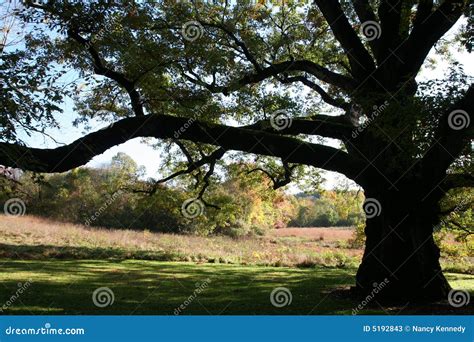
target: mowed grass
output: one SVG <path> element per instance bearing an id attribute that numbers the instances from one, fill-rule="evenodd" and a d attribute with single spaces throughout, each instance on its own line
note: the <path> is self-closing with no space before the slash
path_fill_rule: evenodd
<path id="1" fill-rule="evenodd" d="M 7 312 L 13 314 L 150 314 L 173 315 L 177 309 L 201 287 L 201 293 L 182 310 L 181 314 L 275 314 L 344 313 L 350 308 L 350 302 L 323 299 L 333 287 L 350 284 L 353 276 L 353 270 L 330 269 L 308 270 L 267 267 L 200 264 L 174 262 L 140 261 L 133 260 L 121 261 L 104 261 L 90 260 L 54 261 L 4 261 L 0 280 L 4 286 L 0 300 L 7 301 L 10 294 L 18 288 L 18 283 L 31 282 L 31 286 Z M 289 288 L 293 296 L 291 305 L 278 309 L 271 304 L 270 295 L 273 288 L 281 286 Z M 108 287 L 113 291 L 115 298 L 113 305 L 98 309 L 94 304 L 92 298 L 93 291 L 100 287 Z M 205 282 L 209 285 L 203 287 L 199 286 Z"/>
<path id="2" fill-rule="evenodd" d="M 3 304 L 10 300 L 10 305 L 2 314 L 88 314 L 92 315 L 121 314 L 174 315 L 180 306 L 185 306 L 178 313 L 182 315 L 265 314 L 289 315 L 324 314 L 351 314 L 358 301 L 335 295 L 333 290 L 345 288 L 353 283 L 355 269 L 321 268 L 304 269 L 208 264 L 128 260 L 124 261 L 75 260 L 25 261 L 0 260 L 2 267 L 0 300 Z M 383 307 L 374 302 L 358 314 L 403 314 L 420 313 L 421 307 Z M 95 306 L 92 299 L 94 290 L 101 287 L 109 287 L 114 293 L 114 304 L 101 308 Z M 269 297 L 276 287 L 284 287 L 290 290 L 292 297 L 291 304 L 278 308 L 272 305 Z M 474 291 L 474 275 L 447 274 L 448 278 L 453 286 Z M 444 304 L 422 313 L 434 313 L 457 314 L 456 309 Z M 27 282 L 31 282 L 17 300 L 12 301 L 11 295 Z M 463 313 L 470 312 L 463 308 Z"/>

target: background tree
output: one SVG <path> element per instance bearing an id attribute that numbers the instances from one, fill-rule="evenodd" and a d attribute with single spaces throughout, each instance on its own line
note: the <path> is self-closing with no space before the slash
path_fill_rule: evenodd
<path id="1" fill-rule="evenodd" d="M 0 175 L 0 201 L 4 202 L 11 198 L 21 197 L 30 214 L 90 226 L 120 229 L 131 229 L 202 235 L 217 234 L 239 237 L 262 235 L 268 230 L 277 227 L 284 227 L 294 214 L 294 208 L 291 196 L 284 194 L 281 190 L 273 191 L 270 186 L 270 181 L 261 174 L 253 173 L 247 177 L 242 177 L 242 173 L 247 173 L 253 166 L 240 163 L 227 165 L 220 180 L 216 180 L 207 191 L 207 196 L 214 206 L 206 208 L 203 203 L 194 211 L 187 212 L 182 203 L 188 199 L 192 199 L 194 187 L 188 179 L 179 179 L 172 185 L 161 185 L 154 191 L 147 191 L 156 187 L 154 180 L 144 180 L 140 178 L 140 169 L 130 156 L 120 152 L 112 158 L 111 164 L 96 168 L 81 167 L 61 174 L 37 174 L 29 172 L 23 174 L 19 180 L 14 182 Z"/>
<path id="2" fill-rule="evenodd" d="M 363 195 L 357 191 L 339 189 L 335 191 L 323 191 L 313 194 L 298 194 L 296 206 L 297 213 L 293 216 L 288 226 L 303 227 L 310 227 L 351 226 L 353 227 L 363 223 L 366 218 L 362 209 Z"/>
<path id="3" fill-rule="evenodd" d="M 217 162 L 234 151 L 265 156 L 267 163 L 280 165 L 280 171 L 271 178 L 282 184 L 291 179 L 296 164 L 339 172 L 363 186 L 366 198 L 366 250 L 356 278 L 356 289 L 361 293 L 371 291 L 373 285 L 387 278 L 391 281 L 381 295 L 400 299 L 408 297 L 434 299 L 445 297 L 450 288 L 439 266 L 439 250 L 433 239 L 433 230 L 439 223 L 439 202 L 452 187 L 472 186 L 472 154 L 474 87 L 461 70 L 454 68 L 450 78 L 429 86 L 429 92 L 418 84 L 416 78 L 430 51 L 463 15 L 468 16 L 473 7 L 466 0 L 420 1 L 406 0 L 352 1 L 317 0 L 303 8 L 292 2 L 275 11 L 267 6 L 254 6 L 248 3 L 207 5 L 199 2 L 170 4 L 94 4 L 51 2 L 42 5 L 34 4 L 19 13 L 21 20 L 36 27 L 28 35 L 21 57 L 31 61 L 38 59 L 34 81 L 30 63 L 6 63 L 20 52 L 3 53 L 2 90 L 9 107 L 3 116 L 5 131 L 0 144 L 0 163 L 40 172 L 62 172 L 84 164 L 109 148 L 136 137 L 154 137 L 176 145 L 187 165 L 166 179 L 187 173 L 194 174 L 203 186 L 198 189 L 198 199 L 202 199 Z M 79 124 L 99 120 L 114 124 L 69 144 L 52 149 L 31 148 L 20 143 L 14 132 L 15 125 L 52 115 L 58 109 L 52 105 L 58 98 L 44 84 L 57 80 L 62 70 L 73 70 L 81 79 L 81 90 L 74 95 Z M 38 89 L 48 89 L 40 98 L 44 105 L 18 106 L 19 85 L 9 88 L 7 81 L 16 78 L 27 82 L 23 90 L 32 102 Z M 469 48 L 472 41 L 472 19 L 456 36 Z M 340 140 L 341 148 L 328 146 L 322 137 Z"/>

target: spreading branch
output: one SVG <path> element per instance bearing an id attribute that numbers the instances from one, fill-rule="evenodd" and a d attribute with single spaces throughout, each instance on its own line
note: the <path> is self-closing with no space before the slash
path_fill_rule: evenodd
<path id="1" fill-rule="evenodd" d="M 178 171 L 170 175 L 155 182 L 155 185 L 152 192 L 156 192 L 158 185 L 164 183 L 181 175 L 190 174 L 194 171 L 207 164 L 214 165 L 216 161 L 222 158 L 226 151 L 222 148 L 219 148 L 209 155 L 203 157 L 197 161 L 194 161 L 187 151 L 185 154 L 188 161 L 187 168 Z"/>
<path id="2" fill-rule="evenodd" d="M 423 158 L 422 163 L 424 177 L 433 181 L 436 185 L 446 177 L 444 172 L 454 161 L 471 141 L 474 137 L 474 85 L 471 85 L 463 97 L 458 101 L 449 109 L 445 111 L 439 120 L 438 126 L 435 132 L 432 146 L 428 151 Z M 438 170 L 437 174 L 433 170 Z"/>
<path id="3" fill-rule="evenodd" d="M 293 77 L 288 77 L 280 79 L 281 82 L 286 84 L 289 83 L 300 82 L 312 89 L 316 91 L 321 97 L 323 101 L 331 105 L 345 110 L 349 110 L 350 104 L 341 99 L 331 97 L 322 87 L 303 76 L 295 76 Z"/>
<path id="4" fill-rule="evenodd" d="M 132 108 L 136 116 L 143 116 L 144 114 L 141 98 L 139 93 L 135 87 L 135 82 L 128 79 L 122 74 L 106 66 L 105 65 L 97 50 L 93 47 L 92 42 L 82 37 L 79 33 L 72 29 L 68 29 L 68 36 L 87 49 L 92 59 L 95 73 L 104 76 L 113 80 L 125 89 L 130 97 Z"/>
<path id="5" fill-rule="evenodd" d="M 307 135 L 315 135 L 342 140 L 350 137 L 354 128 L 351 123 L 345 116 L 316 115 L 316 116 L 305 118 L 297 118 L 291 119 L 291 124 L 278 130 L 272 127 L 271 120 L 260 120 L 253 124 L 243 127 L 247 129 L 258 130 L 274 133 L 290 135 L 306 134 Z"/>
<path id="6" fill-rule="evenodd" d="M 276 190 L 288 184 L 292 181 L 292 177 L 293 171 L 297 166 L 298 165 L 291 165 L 285 162 L 283 162 L 283 175 L 274 175 L 268 171 L 262 168 L 255 168 L 251 170 L 250 170 L 246 173 L 249 174 L 258 171 L 263 173 L 272 181 L 273 185 L 273 189 Z"/>
<path id="7" fill-rule="evenodd" d="M 414 22 L 414 25 L 417 26 L 421 25 L 428 17 L 430 15 L 433 8 L 433 0 L 419 0 L 418 3 L 417 10 Z"/>
<path id="8" fill-rule="evenodd" d="M 365 79 L 375 68 L 375 63 L 349 22 L 338 0 L 314 0 L 331 28 L 334 35 L 341 45 L 348 57 L 351 67 L 352 73 L 360 80 Z"/>
<path id="9" fill-rule="evenodd" d="M 261 71 L 261 67 L 254 56 L 250 51 L 245 43 L 236 36 L 229 28 L 222 24 L 212 23 L 208 23 L 203 21 L 199 21 L 203 26 L 215 28 L 221 30 L 227 34 L 241 50 L 241 51 L 245 56 L 248 61 L 253 65 L 256 71 Z"/>
<path id="10" fill-rule="evenodd" d="M 381 62 L 391 55 L 393 50 L 396 50 L 401 40 L 401 20 L 403 1 L 397 0 L 381 0 L 379 5 L 378 14 L 380 18 L 381 26 L 381 36 L 379 40 L 378 51 L 378 57 Z"/>
<path id="11" fill-rule="evenodd" d="M 397 53 L 397 55 L 403 62 L 402 75 L 416 75 L 424 62 L 428 54 L 432 48 L 456 22 L 462 14 L 466 5 L 466 1 L 462 0 L 445 0 L 435 11 L 430 14 L 431 10 L 431 3 L 428 1 L 422 1 L 418 10 L 421 11 L 409 37 L 404 43 Z"/>
<path id="12" fill-rule="evenodd" d="M 40 149 L 9 143 L 0 143 L 0 163 L 38 172 L 62 172 L 85 164 L 95 156 L 104 152 L 108 149 L 137 137 L 152 137 L 162 139 L 173 139 L 186 140 L 218 146 L 226 150 L 233 150 L 281 158 L 284 162 L 304 164 L 342 173 L 352 179 L 357 176 L 366 165 L 358 159 L 354 159 L 345 152 L 335 148 L 323 145 L 310 143 L 293 138 L 247 128 L 208 123 L 196 120 L 191 123 L 188 118 L 175 117 L 166 115 L 148 115 L 141 117 L 132 117 L 123 119 L 106 128 L 89 134 L 69 144 L 52 149 Z"/>
<path id="13" fill-rule="evenodd" d="M 372 21 L 370 22 L 378 22 L 378 21 L 368 0 L 352 0 L 353 6 L 358 17 L 361 23 Z M 372 51 L 379 61 L 378 52 L 378 39 L 375 39 L 368 42 L 370 46 Z"/>
<path id="14" fill-rule="evenodd" d="M 275 77 L 281 74 L 294 71 L 302 71 L 310 74 L 322 81 L 340 88 L 346 91 L 350 91 L 355 89 L 357 85 L 354 79 L 331 71 L 328 69 L 316 63 L 306 60 L 296 60 L 272 64 L 258 71 L 249 73 L 242 77 L 230 82 L 228 85 L 221 86 L 205 82 L 190 70 L 187 71 L 192 75 L 189 75 L 184 72 L 183 75 L 191 82 L 204 87 L 213 93 L 220 93 L 227 95 L 248 85 L 256 84 L 272 77 Z"/>

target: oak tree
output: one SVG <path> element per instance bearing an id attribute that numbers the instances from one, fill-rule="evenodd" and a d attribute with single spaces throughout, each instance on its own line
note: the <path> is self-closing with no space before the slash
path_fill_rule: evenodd
<path id="1" fill-rule="evenodd" d="M 417 76 L 428 61 L 427 56 L 435 47 L 443 51 L 445 34 L 459 22 L 464 23 L 453 39 L 470 50 L 472 43 L 472 7 L 467 0 L 316 0 L 303 6 L 298 2 L 284 2 L 278 7 L 244 1 L 186 2 L 130 3 L 30 2 L 16 14 L 29 29 L 22 50 L 5 49 L 1 54 L 2 138 L 0 145 L 0 164 L 40 172 L 62 172 L 82 165 L 112 147 L 137 137 L 156 138 L 173 145 L 185 158 L 188 165 L 176 174 L 191 173 L 204 167 L 207 171 L 200 180 L 207 181 L 218 159 L 235 157 L 235 152 L 257 155 L 267 162 L 278 163 L 282 171 L 272 178 L 280 185 L 290 182 L 297 164 L 337 172 L 363 186 L 366 198 L 366 248 L 356 278 L 355 290 L 361 293 L 371 292 L 374 283 L 390 280 L 380 295 L 395 298 L 445 298 L 450 288 L 441 271 L 438 248 L 433 239 L 433 231 L 439 223 L 439 201 L 453 187 L 472 186 L 472 154 L 474 91 L 471 81 L 453 62 L 451 75 L 440 82 L 421 84 Z M 21 142 L 16 131 L 21 128 L 40 130 L 55 123 L 60 111 L 58 105 L 67 95 L 74 98 L 78 123 L 105 122 L 110 126 L 90 132 L 72 143 L 49 149 L 30 147 Z M 74 88 L 58 86 L 68 72 L 79 79 Z M 327 143 L 328 139 L 336 139 L 339 145 Z"/>

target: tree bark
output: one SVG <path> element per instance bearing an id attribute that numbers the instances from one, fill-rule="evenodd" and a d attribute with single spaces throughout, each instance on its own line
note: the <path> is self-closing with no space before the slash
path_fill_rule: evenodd
<path id="1" fill-rule="evenodd" d="M 416 189 L 410 191 L 366 191 L 366 202 L 364 208 L 368 217 L 365 230 L 366 238 L 366 245 L 363 259 L 356 276 L 356 285 L 355 290 L 357 294 L 366 295 L 372 292 L 378 284 L 385 283 L 382 291 L 378 291 L 377 296 L 382 299 L 387 299 L 397 301 L 431 301 L 447 298 L 450 287 L 442 272 L 439 261 L 440 252 L 433 238 L 433 216 L 436 217 L 436 212 L 432 202 L 428 204 L 416 199 Z M 376 209 L 377 201 L 381 204 Z"/>

